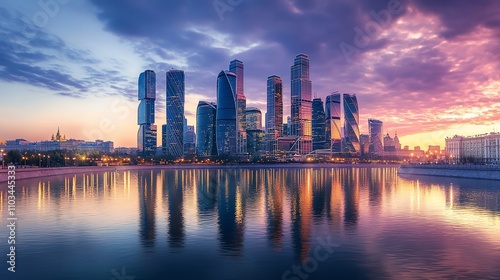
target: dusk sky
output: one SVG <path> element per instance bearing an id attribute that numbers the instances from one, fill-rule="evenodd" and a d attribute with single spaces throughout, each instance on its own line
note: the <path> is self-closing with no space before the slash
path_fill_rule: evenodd
<path id="1" fill-rule="evenodd" d="M 410 1 L 336 0 L 230 0 L 178 1 L 153 0 L 99 1 L 60 0 L 22 1 L 0 0 L 0 79 L 1 99 L 0 140 L 22 138 L 32 141 L 48 140 L 58 127 L 69 138 L 90 140 L 101 139 L 114 141 L 116 146 L 136 147 L 137 136 L 137 82 L 139 74 L 147 69 L 155 70 L 157 77 L 156 125 L 165 124 L 165 71 L 179 68 L 186 73 L 186 96 L 185 111 L 189 124 L 195 124 L 196 106 L 199 100 L 216 101 L 216 77 L 234 58 L 243 61 L 245 66 L 245 93 L 248 106 L 256 106 L 266 113 L 266 78 L 274 74 L 282 76 L 284 84 L 284 115 L 290 115 L 290 68 L 297 53 L 310 55 L 313 93 L 324 100 L 325 96 L 335 91 L 358 95 L 361 133 L 368 133 L 367 118 L 375 118 L 384 121 L 384 130 L 392 135 L 397 131 L 403 145 L 427 147 L 432 144 L 444 145 L 444 138 L 455 134 L 472 135 L 500 130 L 500 0 L 414 0 Z"/>

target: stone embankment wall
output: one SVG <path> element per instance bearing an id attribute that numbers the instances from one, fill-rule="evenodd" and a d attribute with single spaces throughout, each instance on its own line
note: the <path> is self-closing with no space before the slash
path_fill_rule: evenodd
<path id="1" fill-rule="evenodd" d="M 462 178 L 481 179 L 500 180 L 500 166 L 494 165 L 404 165 L 399 168 L 398 172 L 399 174 L 418 175 L 436 176 L 451 177 Z"/>

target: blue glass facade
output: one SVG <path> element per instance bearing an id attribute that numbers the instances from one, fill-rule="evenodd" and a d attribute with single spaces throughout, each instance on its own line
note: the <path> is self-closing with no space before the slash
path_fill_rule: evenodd
<path id="1" fill-rule="evenodd" d="M 138 107 L 138 120 L 139 128 L 137 137 L 138 153 L 145 155 L 152 155 L 156 153 L 157 133 L 156 125 L 154 125 L 155 119 L 155 110 L 156 88 L 156 76 L 154 71 L 150 70 L 147 70 L 140 74 L 138 81 L 138 99 L 140 103 Z"/>
<path id="2" fill-rule="evenodd" d="M 265 152 L 265 134 L 263 130 L 247 130 L 248 139 L 247 140 L 247 145 L 248 153 L 253 156 L 259 156 L 261 152 Z"/>
<path id="3" fill-rule="evenodd" d="M 246 124 L 247 122 L 246 130 L 262 130 L 262 114 L 261 110 L 255 107 L 247 107 L 246 112 Z"/>
<path id="4" fill-rule="evenodd" d="M 325 108 L 325 116 L 326 114 L 325 125 L 326 145 L 325 147 L 335 153 L 339 153 L 342 152 L 341 145 L 341 108 L 341 97 L 339 93 L 334 93 L 326 97 Z"/>
<path id="5" fill-rule="evenodd" d="M 312 124 L 313 150 L 325 149 L 325 136 L 326 138 L 325 129 L 325 112 L 323 102 L 320 98 L 314 98 L 312 105 Z"/>
<path id="6" fill-rule="evenodd" d="M 165 136 L 166 142 L 162 144 L 166 151 L 167 156 L 176 157 L 182 157 L 184 154 L 184 114 L 185 92 L 185 78 L 184 71 L 180 70 L 171 70 L 166 72 L 166 138 Z"/>
<path id="7" fill-rule="evenodd" d="M 283 88 L 282 79 L 278 76 L 274 75 L 268 77 L 267 82 L 267 102 L 266 125 L 266 137 L 267 147 L 266 149 L 270 152 L 275 152 L 277 147 L 276 146 L 276 140 L 283 135 Z"/>
<path id="8" fill-rule="evenodd" d="M 369 152 L 373 154 L 380 155 L 382 155 L 384 150 L 383 143 L 383 123 L 382 121 L 373 119 L 369 119 L 368 121 L 370 140 L 370 145 Z"/>
<path id="9" fill-rule="evenodd" d="M 246 153 L 247 140 L 246 129 L 246 98 L 244 94 L 244 63 L 238 60 L 234 60 L 230 62 L 229 71 L 236 74 L 236 85 L 237 107 L 237 128 L 238 132 L 237 137 L 237 153 L 242 154 Z"/>
<path id="10" fill-rule="evenodd" d="M 344 137 L 345 143 L 344 152 L 355 154 L 359 155 L 361 151 L 360 146 L 359 116 L 359 112 L 357 98 L 355 94 L 343 94 L 344 116 Z"/>
<path id="11" fill-rule="evenodd" d="M 140 125 L 138 133 L 138 146 L 139 154 L 141 154 L 147 156 L 156 154 L 157 138 L 157 126 L 153 124 L 149 124 L 151 125 Z"/>
<path id="12" fill-rule="evenodd" d="M 200 101 L 197 106 L 196 119 L 197 120 L 196 125 L 197 125 L 196 130 L 197 134 L 196 143 L 196 152 L 197 156 L 202 157 L 209 157 L 217 155 L 216 136 L 216 113 L 217 107 L 216 103 L 212 102 Z"/>
<path id="13" fill-rule="evenodd" d="M 299 137 L 298 153 L 302 154 L 306 154 L 312 151 L 312 85 L 309 76 L 309 57 L 304 54 L 300 54 L 295 57 L 294 63 L 291 67 L 291 135 Z"/>
<path id="14" fill-rule="evenodd" d="M 216 122 L 216 139 L 217 151 L 219 156 L 228 156 L 235 155 L 237 151 L 237 100 L 236 91 L 235 91 L 237 82 L 236 78 L 236 74 L 228 71 L 221 71 L 218 76 L 217 81 L 217 99 Z"/>

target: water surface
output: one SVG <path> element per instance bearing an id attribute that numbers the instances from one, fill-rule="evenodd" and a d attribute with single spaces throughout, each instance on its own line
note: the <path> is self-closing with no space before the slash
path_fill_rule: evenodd
<path id="1" fill-rule="evenodd" d="M 341 168 L 326 166 L 299 168 L 278 168 L 257 168 L 117 171 L 17 181 L 17 209 L 18 216 L 16 274 L 7 273 L 7 200 L 6 185 L 0 188 L 0 210 L 3 264 L 0 279 L 281 279 L 500 279 L 500 185 L 495 181 L 427 177 L 397 176 L 397 168 Z"/>

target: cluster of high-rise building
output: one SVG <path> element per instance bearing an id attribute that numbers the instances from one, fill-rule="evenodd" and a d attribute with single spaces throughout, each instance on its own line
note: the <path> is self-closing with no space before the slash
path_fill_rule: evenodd
<path id="1" fill-rule="evenodd" d="M 185 93 L 184 72 L 180 70 L 171 70 L 166 72 L 166 123 L 162 128 L 162 154 L 176 158 L 192 154 L 202 157 L 264 156 L 272 158 L 281 158 L 314 154 L 347 154 L 356 155 L 371 154 L 380 155 L 384 153 L 383 125 L 381 121 L 371 119 L 368 121 L 369 135 L 360 135 L 359 122 L 359 109 L 357 97 L 353 94 L 335 92 L 327 96 L 324 103 L 321 98 L 313 98 L 309 67 L 310 63 L 309 57 L 304 54 L 297 54 L 290 69 L 290 82 L 291 110 L 289 119 L 284 124 L 283 99 L 284 90 L 282 78 L 276 75 L 269 76 L 267 80 L 267 106 L 263 126 L 261 110 L 254 107 L 246 107 L 246 99 L 244 91 L 244 65 L 242 61 L 234 60 L 229 63 L 229 70 L 222 71 L 217 75 L 216 92 L 216 102 L 199 101 L 196 113 L 196 134 L 193 126 L 190 131 L 184 122 L 184 99 Z M 156 150 L 156 128 L 154 124 L 155 72 L 148 70 L 139 76 L 139 122 L 138 149 L 141 154 L 153 154 Z M 188 140 L 187 132 L 191 133 Z"/>
<path id="2" fill-rule="evenodd" d="M 183 70 L 171 70 L 166 72 L 166 124 L 162 126 L 162 151 L 164 155 L 175 158 L 195 154 L 208 157 L 217 155 L 224 156 L 242 155 L 247 153 L 246 100 L 243 90 L 244 86 L 244 67 L 242 62 L 238 60 L 232 60 L 227 71 L 221 71 L 217 78 L 217 103 L 200 101 L 197 110 L 197 128 L 195 133 L 194 126 L 188 126 L 184 115 L 185 93 L 185 76 Z M 138 153 L 144 155 L 152 155 L 156 153 L 156 126 L 154 122 L 154 106 L 156 87 L 156 80 L 154 71 L 148 70 L 140 74 L 138 97 L 140 101 L 138 116 L 139 129 L 138 134 Z"/>

